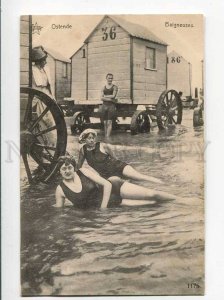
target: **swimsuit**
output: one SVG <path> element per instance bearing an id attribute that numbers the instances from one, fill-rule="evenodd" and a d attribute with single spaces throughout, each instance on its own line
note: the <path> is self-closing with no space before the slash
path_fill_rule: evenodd
<path id="1" fill-rule="evenodd" d="M 106 179 L 113 176 L 117 176 L 119 177 L 123 176 L 123 171 L 125 167 L 127 164 L 126 163 L 121 161 L 114 158 L 108 154 L 100 151 L 100 142 L 96 142 L 94 150 L 87 150 L 87 146 L 85 145 L 83 146 L 84 156 L 86 159 L 89 165 L 99 173 L 102 177 Z"/>
<path id="2" fill-rule="evenodd" d="M 113 120 L 115 116 L 116 109 L 116 105 L 112 100 L 110 101 L 103 101 L 103 104 L 101 110 L 101 116 L 103 120 L 103 121 L 108 120 Z M 103 94 L 106 96 L 109 95 L 113 95 L 115 85 L 112 85 L 112 87 L 108 89 L 107 90 L 106 85 L 103 90 Z"/>
<path id="3" fill-rule="evenodd" d="M 102 200 L 102 194 L 103 190 L 96 185 L 92 180 L 87 177 L 79 170 L 77 172 L 81 182 L 82 188 L 81 192 L 75 192 L 70 189 L 63 181 L 59 184 L 62 189 L 66 198 L 72 202 L 75 208 L 82 209 L 95 208 L 99 208 L 101 204 Z M 123 182 L 116 182 L 118 183 L 114 184 L 113 183 L 111 196 L 108 205 L 108 207 L 112 207 L 120 205 L 122 200 L 120 196 L 120 189 Z"/>

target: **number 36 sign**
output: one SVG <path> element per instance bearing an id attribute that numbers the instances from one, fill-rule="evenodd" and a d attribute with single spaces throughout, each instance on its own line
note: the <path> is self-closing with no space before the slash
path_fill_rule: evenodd
<path id="1" fill-rule="evenodd" d="M 102 28 L 103 36 L 102 35 L 102 40 L 104 41 L 108 40 L 108 38 L 112 39 L 113 41 L 116 37 L 116 26 L 113 26 L 109 28 L 107 27 Z"/>

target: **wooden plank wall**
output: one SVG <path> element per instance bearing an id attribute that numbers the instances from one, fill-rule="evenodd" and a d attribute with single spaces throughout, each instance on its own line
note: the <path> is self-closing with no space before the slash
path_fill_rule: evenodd
<path id="1" fill-rule="evenodd" d="M 121 102 L 125 102 L 125 100 L 130 100 L 130 36 L 119 26 L 115 22 L 109 18 L 106 18 L 103 23 L 102 23 L 95 29 L 94 34 L 90 37 L 88 45 L 88 100 L 100 100 L 100 92 L 105 84 L 106 80 L 106 74 L 111 72 L 114 76 L 114 83 L 118 86 L 119 90 L 118 94 L 118 98 Z M 112 26 L 116 27 L 116 35 L 115 39 L 111 39 L 109 33 Z M 108 38 L 104 42 L 103 37 L 103 32 L 102 28 L 107 28 Z"/>
<path id="2" fill-rule="evenodd" d="M 29 16 L 21 16 L 20 21 L 20 85 L 23 86 L 29 86 Z"/>
<path id="3" fill-rule="evenodd" d="M 69 63 L 56 60 L 55 78 L 56 82 L 55 87 L 56 93 L 55 91 L 56 100 L 59 101 L 63 100 L 66 97 L 70 97 L 71 92 L 70 91 L 70 86 L 71 86 L 70 82 L 71 78 L 71 64 Z M 67 64 L 67 77 L 63 77 L 63 64 Z"/>
<path id="4" fill-rule="evenodd" d="M 183 92 L 183 96 L 190 96 L 190 92 L 189 73 L 189 65 L 187 61 L 182 57 L 173 51 L 168 55 L 167 73 L 168 75 L 168 89 L 174 89 L 178 91 L 182 91 Z"/>
<path id="5" fill-rule="evenodd" d="M 86 100 L 86 96 L 87 92 L 86 90 L 87 84 L 87 45 L 83 45 L 72 58 L 71 63 L 72 72 L 71 85 L 71 97 L 76 100 L 83 101 L 81 100 Z M 86 57 L 84 59 L 83 56 L 83 49 L 84 49 L 86 53 Z"/>
<path id="6" fill-rule="evenodd" d="M 167 47 L 162 45 L 156 44 L 152 42 L 142 40 L 134 38 L 133 41 L 133 104 L 156 104 L 160 95 L 166 88 L 166 71 Z M 151 70 L 145 69 L 145 57 L 146 47 L 150 47 L 156 49 L 156 70 Z"/>

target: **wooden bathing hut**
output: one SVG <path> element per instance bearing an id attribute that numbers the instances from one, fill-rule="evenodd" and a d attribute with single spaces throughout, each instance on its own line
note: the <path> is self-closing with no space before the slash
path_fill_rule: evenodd
<path id="1" fill-rule="evenodd" d="M 182 91 L 183 95 L 183 99 L 190 98 L 191 98 L 192 94 L 191 87 L 191 76 L 192 68 L 190 62 L 189 62 L 182 56 L 175 51 L 171 51 L 167 56 L 167 65 L 168 89 L 172 88 L 178 91 Z"/>
<path id="2" fill-rule="evenodd" d="M 105 83 L 105 78 L 107 73 L 113 73 L 114 77 L 114 83 L 119 87 L 118 98 L 118 103 L 131 104 L 156 104 L 160 95 L 167 88 L 167 44 L 156 36 L 151 32 L 142 26 L 135 24 L 129 22 L 120 17 L 114 16 L 104 16 L 100 23 L 96 26 L 85 40 L 83 46 L 74 53 L 71 58 L 72 69 L 71 90 L 71 98 L 77 103 L 84 103 L 88 104 L 100 102 L 100 92 Z"/>
<path id="3" fill-rule="evenodd" d="M 57 101 L 60 102 L 66 97 L 70 97 L 71 95 L 71 61 L 56 51 L 48 48 L 44 48 L 48 54 L 47 61 L 48 66 L 50 70 L 52 86 L 52 93 L 54 94 Z"/>

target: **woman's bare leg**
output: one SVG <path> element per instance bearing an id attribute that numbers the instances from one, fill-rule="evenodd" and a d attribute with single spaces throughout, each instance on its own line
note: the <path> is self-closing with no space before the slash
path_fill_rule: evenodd
<path id="1" fill-rule="evenodd" d="M 129 165 L 125 166 L 125 167 L 123 171 L 123 175 L 131 179 L 138 180 L 143 180 L 151 182 L 159 183 L 163 183 L 162 182 L 161 180 L 154 177 L 143 174 L 134 169 L 132 166 Z"/>
<path id="2" fill-rule="evenodd" d="M 112 130 L 112 120 L 107 120 L 107 128 L 106 137 L 110 137 Z"/>
<path id="3" fill-rule="evenodd" d="M 120 193 L 121 197 L 124 199 L 143 200 L 159 200 L 163 201 L 172 200 L 176 199 L 177 197 L 171 194 L 164 192 L 146 188 L 138 185 L 127 182 L 126 182 L 121 186 Z"/>
<path id="4" fill-rule="evenodd" d="M 104 134 L 106 138 L 107 135 L 107 120 L 104 120 Z"/>
<path id="5" fill-rule="evenodd" d="M 104 131 L 105 137 L 110 137 L 112 130 L 112 120 L 105 120 L 104 123 Z"/>

